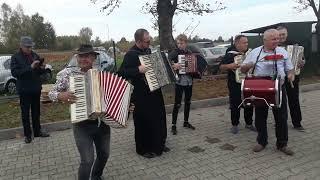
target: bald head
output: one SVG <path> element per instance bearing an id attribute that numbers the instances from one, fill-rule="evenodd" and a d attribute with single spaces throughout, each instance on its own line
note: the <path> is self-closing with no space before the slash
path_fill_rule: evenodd
<path id="1" fill-rule="evenodd" d="M 273 50 L 278 46 L 279 42 L 279 34 L 278 30 L 274 29 L 269 29 L 264 32 L 263 37 L 264 45 L 265 49 L 269 50 Z"/>

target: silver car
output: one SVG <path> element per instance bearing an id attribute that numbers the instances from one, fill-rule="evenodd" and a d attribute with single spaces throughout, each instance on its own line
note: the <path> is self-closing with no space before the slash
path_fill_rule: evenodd
<path id="1" fill-rule="evenodd" d="M 16 78 L 12 76 L 10 66 L 11 60 L 11 56 L 0 56 L 0 91 L 3 92 L 3 91 L 10 94 L 15 94 L 16 92 Z M 52 73 L 53 69 L 51 65 L 47 64 L 45 65 L 46 73 L 42 75 L 41 74 L 41 79 L 44 83 L 45 82 L 52 78 Z"/>
<path id="2" fill-rule="evenodd" d="M 115 62 L 113 58 L 111 57 L 104 51 L 97 50 L 96 52 L 100 53 L 99 54 L 96 59 L 94 63 L 93 62 L 93 67 L 96 68 L 101 71 L 110 71 L 112 72 L 116 70 L 115 67 Z M 67 67 L 74 67 L 78 66 L 76 55 L 73 55 L 70 60 L 68 64 L 67 63 Z"/>
<path id="3" fill-rule="evenodd" d="M 1 93 L 3 91 L 10 93 L 8 94 L 15 94 L 16 90 L 16 79 L 12 76 L 10 68 L 11 56 L 0 56 L 0 89 Z"/>
<path id="4" fill-rule="evenodd" d="M 222 60 L 222 59 L 225 54 L 228 47 L 220 46 L 214 46 L 216 47 L 202 48 L 201 49 L 202 53 L 204 56 L 208 64 L 208 69 L 212 74 L 216 74 L 217 73 L 219 69 L 219 65 Z"/>

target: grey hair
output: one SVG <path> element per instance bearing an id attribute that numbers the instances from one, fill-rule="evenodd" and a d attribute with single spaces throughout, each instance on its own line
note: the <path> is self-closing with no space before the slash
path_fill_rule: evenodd
<path id="1" fill-rule="evenodd" d="M 263 35 L 263 38 L 264 40 L 268 38 L 269 36 L 275 34 L 273 33 L 278 33 L 278 30 L 276 29 L 269 29 L 265 31 Z"/>

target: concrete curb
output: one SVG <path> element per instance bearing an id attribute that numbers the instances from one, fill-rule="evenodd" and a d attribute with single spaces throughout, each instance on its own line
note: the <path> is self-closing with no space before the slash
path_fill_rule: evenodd
<path id="1" fill-rule="evenodd" d="M 220 97 L 218 98 L 209 99 L 194 101 L 192 101 L 191 105 L 191 109 L 203 108 L 215 106 L 219 106 L 227 104 L 229 102 L 229 98 L 227 97 Z M 71 124 L 69 120 L 68 120 L 63 121 L 43 124 L 42 123 L 42 128 L 49 132 L 63 130 L 69 129 L 71 128 Z M 18 127 L 16 128 L 12 128 L 8 129 L 0 130 L 0 141 L 14 138 L 19 137 L 23 137 L 23 131 L 22 127 Z M 300 92 L 307 92 L 316 90 L 320 90 L 320 83 L 315 83 L 317 84 L 312 84 L 304 85 L 300 86 Z M 170 104 L 165 106 L 166 110 L 167 115 L 168 114 L 172 113 L 173 105 L 174 104 Z M 181 112 L 184 108 L 180 108 Z"/>

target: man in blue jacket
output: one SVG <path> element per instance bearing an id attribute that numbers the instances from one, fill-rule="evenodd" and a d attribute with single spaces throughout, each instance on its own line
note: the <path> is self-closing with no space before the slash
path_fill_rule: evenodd
<path id="1" fill-rule="evenodd" d="M 41 131 L 40 120 L 40 105 L 41 85 L 40 75 L 45 73 L 45 65 L 40 62 L 40 57 L 36 53 L 32 51 L 32 47 L 34 46 L 34 42 L 32 41 L 31 37 L 27 36 L 22 36 L 20 42 L 20 49 L 11 58 L 11 72 L 14 77 L 17 78 L 17 91 L 19 95 L 20 100 L 21 114 L 22 118 L 22 122 L 24 130 L 25 142 L 29 144 L 32 140 L 32 132 L 30 126 L 29 114 L 31 107 L 32 124 L 34 137 L 47 137 L 50 135 Z"/>

